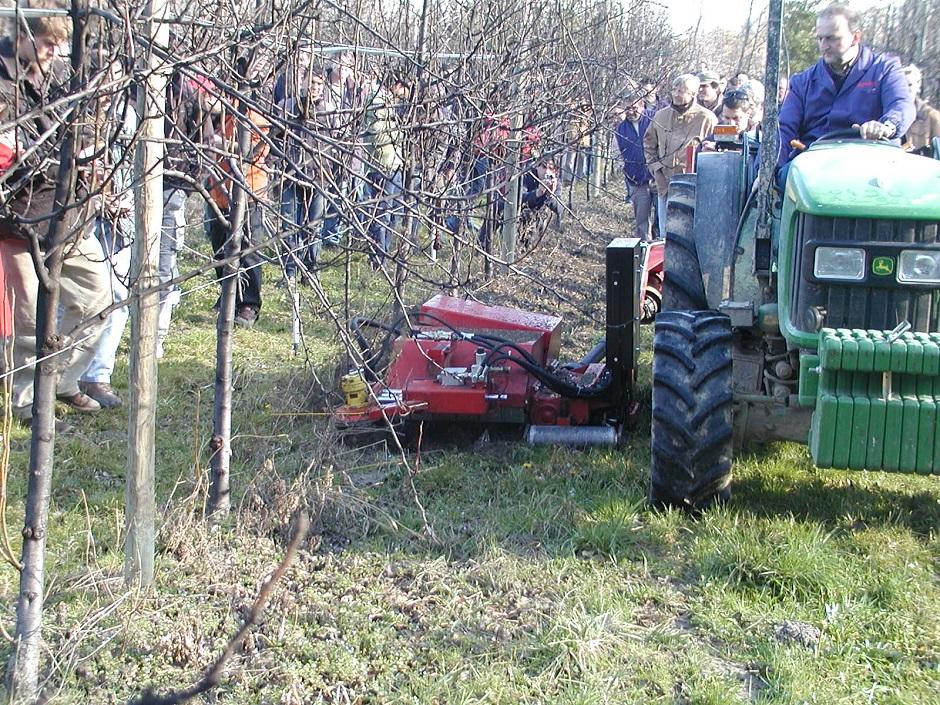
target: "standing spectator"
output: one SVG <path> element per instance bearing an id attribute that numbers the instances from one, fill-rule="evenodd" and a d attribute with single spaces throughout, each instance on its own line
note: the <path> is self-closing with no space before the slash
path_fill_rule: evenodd
<path id="1" fill-rule="evenodd" d="M 932 144 L 933 138 L 940 137 L 940 112 L 932 107 L 920 97 L 922 85 L 922 75 L 920 69 L 912 64 L 903 69 L 906 78 L 909 86 L 911 95 L 914 99 L 916 112 L 916 118 L 908 130 L 905 145 L 908 150 L 933 155 Z"/>
<path id="2" fill-rule="evenodd" d="M 637 238 L 646 241 L 651 240 L 653 220 L 653 178 L 647 167 L 644 149 L 644 139 L 652 118 L 644 111 L 644 100 L 640 97 L 628 103 L 623 110 L 623 119 L 616 127 L 615 134 L 619 151 L 623 161 L 623 169 L 627 198 L 633 206 Z"/>
<path id="3" fill-rule="evenodd" d="M 778 105 L 782 105 L 789 91 L 789 77 L 785 75 L 781 75 L 778 79 L 777 90 L 777 99 Z"/>
<path id="4" fill-rule="evenodd" d="M 724 90 L 735 90 L 741 88 L 751 80 L 747 74 L 743 72 L 739 72 L 727 80 Z"/>
<path id="5" fill-rule="evenodd" d="M 463 204 L 460 215 L 452 213 L 446 217 L 447 228 L 452 235 L 456 236 L 462 219 L 466 223 L 468 230 L 473 230 L 475 220 L 479 222 L 478 240 L 485 250 L 491 229 L 492 211 L 500 208 L 501 192 L 493 187 L 490 192 L 491 212 L 484 212 L 487 204 L 485 194 L 488 178 L 491 186 L 499 183 L 506 157 L 506 148 L 510 133 L 509 121 L 505 118 L 498 119 L 492 111 L 486 110 L 481 117 L 474 119 L 472 125 L 477 131 L 470 140 L 469 157 L 465 166 L 466 176 L 462 183 L 451 189 L 459 202 Z"/>
<path id="6" fill-rule="evenodd" d="M 401 151 L 401 133 L 394 98 L 390 90 L 392 78 L 387 74 L 382 80 L 373 81 L 366 101 L 361 139 L 363 148 L 365 176 L 363 197 L 368 202 L 365 211 L 365 224 L 372 242 L 372 252 L 369 258 L 375 268 L 380 266 L 391 250 L 395 226 L 401 216 L 400 197 L 402 190 L 402 175 L 403 159 Z"/>
<path id="7" fill-rule="evenodd" d="M 750 93 L 744 89 L 735 89 L 728 91 L 724 94 L 720 117 L 720 123 L 726 125 L 735 125 L 740 133 L 751 132 L 756 126 L 754 119 L 755 104 Z"/>
<path id="8" fill-rule="evenodd" d="M 651 117 L 659 108 L 666 107 L 661 104 L 659 96 L 657 92 L 657 84 L 652 78 L 646 77 L 641 82 L 641 87 L 644 105 L 644 112 L 649 113 Z"/>
<path id="9" fill-rule="evenodd" d="M 271 125 L 265 116 L 249 108 L 247 115 L 250 133 L 250 155 L 241 155 L 238 142 L 238 121 L 234 115 L 222 111 L 219 122 L 223 156 L 219 160 L 217 173 L 210 178 L 211 196 L 221 212 L 231 222 L 234 184 L 231 175 L 231 163 L 233 159 L 240 162 L 244 184 L 249 189 L 242 227 L 241 249 L 245 249 L 264 236 L 263 202 L 267 199 L 268 179 L 265 162 L 269 149 L 266 137 Z M 237 274 L 234 324 L 246 328 L 252 327 L 257 319 L 262 305 L 261 288 L 262 284 L 261 257 L 257 252 L 241 255 Z M 214 259 L 219 260 L 225 259 L 225 247 L 232 235 L 230 228 L 217 216 L 214 208 L 207 204 L 206 209 L 205 228 L 214 251 Z M 224 275 L 224 268 L 220 266 L 215 269 L 219 279 Z"/>
<path id="10" fill-rule="evenodd" d="M 113 147 L 103 154 L 100 171 L 105 183 L 98 216 L 95 223 L 95 233 L 102 247 L 110 273 L 110 292 L 114 303 L 124 302 L 128 297 L 131 257 L 131 246 L 135 231 L 131 165 L 132 157 L 128 145 L 136 131 L 138 122 L 134 107 L 126 99 L 112 100 L 106 91 L 99 99 L 103 118 L 110 123 L 118 124 L 119 130 Z M 128 307 L 122 306 L 109 313 L 93 358 L 80 379 L 79 386 L 82 391 L 105 408 L 121 407 L 124 402 L 110 384 L 118 349 L 129 316 Z M 120 64 L 112 59 L 108 65 L 109 80 L 114 81 L 124 76 Z M 104 132 L 110 131 L 106 124 Z"/>
<path id="11" fill-rule="evenodd" d="M 168 334 L 173 308 L 180 302 L 180 287 L 167 284 L 179 275 L 177 259 L 185 239 L 185 205 L 187 196 L 205 175 L 200 147 L 207 147 L 212 143 L 213 131 L 210 114 L 206 104 L 205 85 L 183 76 L 178 70 L 170 80 L 167 91 L 165 127 L 166 145 L 163 202 L 163 212 L 158 274 L 161 287 L 157 342 L 157 358 L 162 357 L 164 342 Z"/>
<path id="12" fill-rule="evenodd" d="M 15 27 L 13 35 L 0 39 L 0 123 L 15 124 L 8 142 L 11 146 L 0 215 L 0 254 L 7 292 L 12 295 L 15 336 L 6 342 L 13 345 L 13 373 L 11 403 L 15 418 L 31 423 L 37 343 L 38 293 L 41 286 L 28 243 L 36 233 L 43 254 L 52 244 L 47 240 L 55 217 L 69 240 L 60 245 L 65 248 L 59 278 L 60 330 L 66 334 L 83 321 L 88 321 L 81 331 L 79 340 L 66 342 L 65 352 L 53 358 L 58 373 L 56 398 L 79 412 L 98 412 L 102 405 L 79 390 L 79 376 L 88 367 L 105 322 L 95 315 L 111 304 L 109 274 L 98 239 L 92 236 L 94 216 L 86 205 L 71 204 L 61 212 L 54 202 L 59 174 L 59 151 L 63 130 L 71 121 L 64 112 L 76 103 L 61 101 L 58 109 L 51 105 L 63 96 L 68 68 L 57 56 L 58 47 L 67 41 L 72 28 L 69 16 L 28 17 Z M 64 9 L 58 0 L 31 0 L 31 9 Z M 91 137 L 83 128 L 76 151 L 95 147 Z M 91 176 L 83 170 L 77 176 L 87 189 Z"/>
<path id="13" fill-rule="evenodd" d="M 555 214 L 555 229 L 561 229 L 561 208 L 557 198 L 557 170 L 554 160 L 549 159 L 538 163 L 524 173 L 522 180 L 520 225 L 524 225 L 542 208 L 546 206 Z"/>
<path id="14" fill-rule="evenodd" d="M 344 126 L 348 127 L 353 121 L 353 110 L 357 107 L 358 101 L 355 73 L 355 57 L 351 51 L 343 51 L 335 56 L 328 64 L 325 72 L 326 84 L 326 97 L 329 102 L 336 106 L 337 110 L 342 111 Z"/>
<path id="15" fill-rule="evenodd" d="M 695 102 L 695 95 L 700 83 L 699 78 L 691 74 L 683 74 L 673 81 L 671 96 L 671 105 L 657 112 L 644 136 L 644 148 L 647 165 L 655 180 L 658 197 L 658 216 L 660 233 L 665 237 L 666 205 L 670 178 L 674 175 L 685 171 L 687 146 L 700 143 L 713 132 L 717 119 L 713 113 Z"/>
<path id="16" fill-rule="evenodd" d="M 751 103 L 750 125 L 748 129 L 753 129 L 760 125 L 763 119 L 763 109 L 766 92 L 762 81 L 751 78 L 738 89 L 744 91 L 750 99 Z"/>
<path id="17" fill-rule="evenodd" d="M 586 152 L 590 147 L 590 137 L 589 106 L 579 106 L 573 104 L 570 108 L 570 113 L 565 132 L 565 151 L 562 163 L 562 175 L 563 183 L 567 185 L 584 178 L 588 172 L 588 161 Z"/>
<path id="18" fill-rule="evenodd" d="M 716 114 L 720 111 L 722 98 L 721 79 L 718 73 L 711 71 L 703 71 L 699 76 L 699 84 L 697 97 L 698 104 Z"/>
<path id="19" fill-rule="evenodd" d="M 325 175 L 325 216 L 322 229 L 322 241 L 329 246 L 338 245 L 341 239 L 341 228 L 344 224 L 341 215 L 341 203 L 356 200 L 362 170 L 360 146 L 356 144 L 359 127 L 358 111 L 362 104 L 361 87 L 357 82 L 355 55 L 351 52 L 343 51 L 332 58 L 326 68 L 324 100 L 336 112 L 328 118 L 336 140 L 346 149 L 333 151 L 335 158 Z"/>
<path id="20" fill-rule="evenodd" d="M 293 84 L 285 91 L 277 109 L 288 127 L 274 138 L 281 145 L 286 157 L 282 168 L 285 178 L 281 194 L 281 214 L 283 226 L 288 232 L 285 241 L 288 251 L 284 260 L 284 269 L 288 277 L 295 277 L 299 263 L 311 270 L 317 265 L 322 243 L 323 219 L 328 198 L 327 189 L 335 158 L 333 143 L 337 116 L 335 107 L 326 96 L 323 77 L 312 64 L 307 69 L 287 84 Z"/>

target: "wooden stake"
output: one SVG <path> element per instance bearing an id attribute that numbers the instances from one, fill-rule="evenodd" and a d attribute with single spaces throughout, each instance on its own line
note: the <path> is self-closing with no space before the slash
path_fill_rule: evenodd
<path id="1" fill-rule="evenodd" d="M 511 137 L 508 145 L 509 151 L 508 160 L 509 176 L 507 193 L 503 216 L 501 237 L 503 249 L 502 256 L 508 265 L 514 264 L 515 260 L 520 192 L 520 183 L 521 177 L 519 170 L 522 141 L 522 115 L 520 111 L 513 116 Z"/>
<path id="2" fill-rule="evenodd" d="M 166 99 L 166 74 L 159 70 L 163 63 L 152 50 L 141 56 L 141 68 L 146 80 L 139 85 L 137 106 L 140 112 L 140 140 L 136 149 L 134 172 L 136 188 L 136 235 L 132 248 L 131 336 L 129 370 L 129 407 L 125 521 L 126 531 L 124 575 L 128 585 L 143 587 L 152 585 L 154 574 L 155 529 L 155 427 L 158 375 L 156 357 L 159 292 L 141 293 L 156 287 L 163 209 L 164 120 Z M 150 0 L 145 14 L 151 18 L 144 24 L 144 32 L 159 47 L 168 46 L 169 24 L 160 21 L 167 13 L 166 0 Z"/>

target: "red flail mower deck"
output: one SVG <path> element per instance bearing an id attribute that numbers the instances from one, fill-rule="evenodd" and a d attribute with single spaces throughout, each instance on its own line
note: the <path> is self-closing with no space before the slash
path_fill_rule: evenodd
<path id="1" fill-rule="evenodd" d="M 642 264 L 648 260 L 645 249 L 635 240 L 617 239 L 607 249 L 607 339 L 578 363 L 559 364 L 562 319 L 558 316 L 538 314 L 441 295 L 431 298 L 410 318 L 410 327 L 389 327 L 366 320 L 355 324 L 382 328 L 394 338 L 387 356 L 390 362 L 378 381 L 366 382 L 368 372 L 356 371 L 342 379 L 347 403 L 334 412 L 340 426 L 407 421 L 437 421 L 526 424 L 531 442 L 615 443 L 621 426 L 633 406 L 630 395 L 635 377 L 635 345 L 641 312 L 638 303 L 650 279 Z"/>

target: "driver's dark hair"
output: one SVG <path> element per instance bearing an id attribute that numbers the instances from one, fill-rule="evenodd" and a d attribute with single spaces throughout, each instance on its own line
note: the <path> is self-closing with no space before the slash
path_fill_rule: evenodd
<path id="1" fill-rule="evenodd" d="M 822 19 L 829 19 L 841 16 L 845 18 L 847 22 L 849 30 L 854 33 L 860 30 L 860 14 L 849 6 L 841 3 L 832 3 L 817 13 L 817 20 Z"/>

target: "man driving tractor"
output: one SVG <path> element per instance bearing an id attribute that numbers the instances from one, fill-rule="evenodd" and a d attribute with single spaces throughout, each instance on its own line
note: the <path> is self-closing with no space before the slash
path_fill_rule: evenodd
<path id="1" fill-rule="evenodd" d="M 832 4 L 818 13 L 816 23 L 816 37 L 821 58 L 815 65 L 791 78 L 789 92 L 781 108 L 779 119 L 780 148 L 777 166 L 782 168 L 801 151 L 823 135 L 836 131 L 857 130 L 862 139 L 899 141 L 915 119 L 914 103 L 899 61 L 895 58 L 876 54 L 861 42 L 858 13 L 844 5 Z M 785 168 L 781 180 L 785 184 Z"/>

